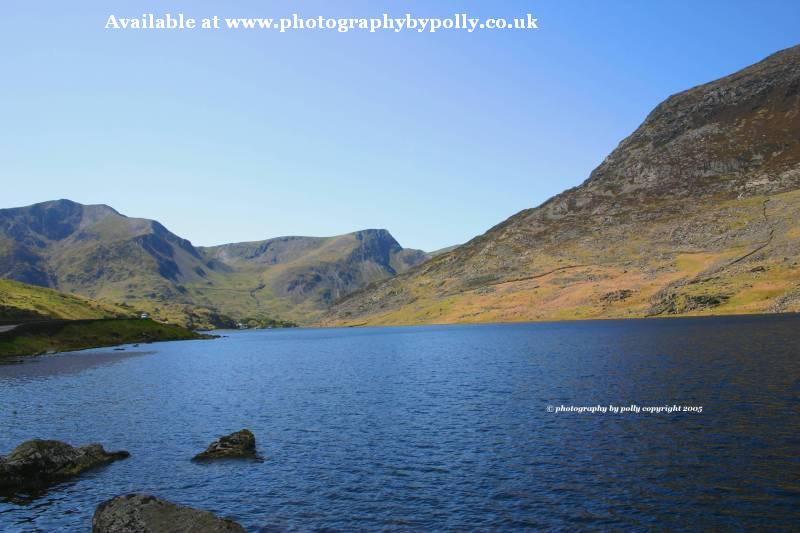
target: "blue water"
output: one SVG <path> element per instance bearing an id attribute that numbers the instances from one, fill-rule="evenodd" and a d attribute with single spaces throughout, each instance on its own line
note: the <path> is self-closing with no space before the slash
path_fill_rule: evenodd
<path id="1" fill-rule="evenodd" d="M 212 511 L 240 522 L 249 530 L 366 529 L 420 530 L 451 529 L 687 529 L 796 528 L 800 520 L 800 316 L 789 316 L 395 328 L 235 331 L 218 340 L 156 344 L 120 351 L 100 350 L 25 359 L 22 363 L 0 365 L 0 454 L 31 438 L 61 439 L 76 445 L 92 442 L 131 451 L 132 457 L 55 487 L 36 498 L 0 501 L 0 529 L 10 531 L 88 531 L 95 505 L 122 492 L 141 491 Z M 217 437 L 244 427 L 252 429 L 266 461 L 195 464 L 189 460 Z M 702 413 L 549 413 L 548 406 L 607 406 L 702 406 Z"/>

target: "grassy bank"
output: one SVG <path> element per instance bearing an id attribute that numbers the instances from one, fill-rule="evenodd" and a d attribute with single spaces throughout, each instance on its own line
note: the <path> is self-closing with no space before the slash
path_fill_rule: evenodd
<path id="1" fill-rule="evenodd" d="M 105 347 L 123 344 L 208 338 L 209 336 L 199 334 L 179 326 L 159 323 L 151 320 L 133 319 L 103 319 L 99 320 L 47 321 L 26 323 L 9 332 L 0 333 L 0 355 L 25 355 L 78 350 L 97 347 Z"/>
<path id="2" fill-rule="evenodd" d="M 9 321 L 24 321 L 50 318 L 75 320 L 80 319 L 127 318 L 136 315 L 135 310 L 110 303 L 95 301 L 78 296 L 61 293 L 51 289 L 26 284 L 10 280 L 0 280 L 0 320 Z"/>

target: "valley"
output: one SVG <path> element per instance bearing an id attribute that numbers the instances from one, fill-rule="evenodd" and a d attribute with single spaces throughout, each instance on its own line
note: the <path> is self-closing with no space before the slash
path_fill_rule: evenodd
<path id="1" fill-rule="evenodd" d="M 369 229 L 331 237 L 290 236 L 200 248 L 152 220 L 128 217 L 107 206 L 60 200 L 0 211 L 0 278 L 6 278 L 148 313 L 158 320 L 197 329 L 232 327 L 241 324 L 341 326 L 524 321 L 783 312 L 800 311 L 800 234 L 795 221 L 800 220 L 800 46 L 777 53 L 737 73 L 669 97 L 577 187 L 568 190 L 531 209 L 521 211 L 465 244 L 428 253 L 403 248 L 387 230 Z"/>
<path id="2" fill-rule="evenodd" d="M 429 256 L 422 251 L 403 249 L 387 230 L 370 229 L 333 237 L 287 237 L 201 248 L 174 234 L 156 221 L 128 217 L 105 205 L 84 205 L 67 200 L 58 200 L 20 208 L 0 209 L 0 277 L 114 304 L 123 304 L 150 314 L 159 320 L 197 328 L 235 327 L 239 322 L 312 324 L 332 302 L 370 283 L 391 277 L 427 260 Z"/>

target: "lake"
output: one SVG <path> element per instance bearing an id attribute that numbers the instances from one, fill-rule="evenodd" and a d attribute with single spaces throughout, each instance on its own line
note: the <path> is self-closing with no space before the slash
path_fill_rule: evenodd
<path id="1" fill-rule="evenodd" d="M 418 530 L 475 529 L 794 529 L 800 521 L 800 316 L 794 315 L 744 317 L 420 327 L 238 331 L 216 340 L 163 343 L 116 351 L 107 349 L 29 358 L 0 366 L 0 455 L 31 438 L 59 439 L 77 445 L 100 441 L 107 449 L 127 449 L 133 456 L 54 487 L 36 498 L 0 502 L 0 528 L 4 531 L 88 531 L 96 504 L 123 492 L 142 491 L 237 520 L 249 530 L 366 529 Z M 264 462 L 191 463 L 190 458 L 220 436 L 243 428 L 253 430 Z"/>

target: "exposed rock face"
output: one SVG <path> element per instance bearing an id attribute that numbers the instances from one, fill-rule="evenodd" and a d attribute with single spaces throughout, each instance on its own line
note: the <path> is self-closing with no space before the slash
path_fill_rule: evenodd
<path id="1" fill-rule="evenodd" d="M 178 282 L 184 283 L 200 278 L 193 269 L 204 267 L 203 259 L 190 242 L 174 235 L 156 221 L 126 217 L 105 205 L 83 205 L 66 199 L 41 203 L 26 207 L 0 209 L 0 241 L 6 245 L 0 256 L 0 276 L 28 283 L 66 290 L 74 290 L 90 297 L 108 296 L 100 286 L 107 284 L 119 289 L 128 288 L 128 280 L 153 275 L 163 278 L 163 290 Z"/>
<path id="2" fill-rule="evenodd" d="M 388 231 L 381 229 L 370 229 L 334 237 L 283 237 L 261 241 L 229 244 L 201 249 L 215 264 L 225 265 L 236 276 L 246 276 L 259 281 L 253 283 L 251 297 L 267 308 L 279 303 L 294 308 L 302 307 L 313 310 L 323 310 L 336 300 L 371 283 L 383 280 L 405 271 L 427 260 L 429 256 L 422 251 L 402 248 Z M 290 311 L 281 313 L 291 318 L 303 319 Z M 264 297 L 269 294 L 276 301 L 270 302 Z"/>
<path id="3" fill-rule="evenodd" d="M 220 518 L 210 512 L 179 505 L 145 494 L 130 494 L 118 496 L 100 504 L 97 508 L 92 520 L 92 533 L 202 533 L 245 532 L 244 528 L 236 522 Z"/>
<path id="4" fill-rule="evenodd" d="M 100 444 L 91 444 L 76 448 L 60 441 L 48 440 L 31 440 L 23 443 L 13 450 L 11 454 L 4 458 L 0 458 L 0 491 L 9 492 L 42 488 L 48 484 L 75 476 L 88 469 L 128 457 L 128 451 L 106 452 Z"/>
<path id="5" fill-rule="evenodd" d="M 798 288 L 798 277 L 793 266 L 800 254 L 795 224 L 800 207 L 800 46 L 779 52 L 737 73 L 672 96 L 656 107 L 641 126 L 617 147 L 583 184 L 560 194 L 536 208 L 524 210 L 449 253 L 441 254 L 411 271 L 341 299 L 322 323 L 331 324 L 380 324 L 582 318 L 659 314 L 673 308 L 662 299 L 678 292 L 689 304 L 678 308 L 680 313 L 732 313 L 769 311 L 780 300 L 780 309 L 799 310 L 794 299 L 783 297 Z M 610 302 L 604 295 L 624 288 L 634 291 L 626 298 Z M 759 266 L 770 267 L 761 278 L 750 270 Z M 483 289 L 496 288 L 491 296 Z"/>
<path id="6" fill-rule="evenodd" d="M 206 450 L 195 456 L 192 460 L 199 461 L 233 458 L 260 459 L 256 452 L 256 443 L 254 434 L 245 428 L 239 431 L 223 437 L 211 443 Z"/>
<path id="7" fill-rule="evenodd" d="M 57 200 L 20 208 L 0 209 L 0 277 L 102 300 L 128 303 L 137 308 L 174 321 L 176 315 L 185 317 L 186 325 L 229 327 L 236 322 L 226 317 L 246 318 L 267 317 L 308 323 L 315 318 L 335 300 L 367 285 L 396 275 L 426 260 L 429 256 L 421 251 L 403 249 L 387 230 L 371 229 L 333 237 L 287 237 L 201 248 L 172 233 L 156 221 L 124 216 L 108 206 L 79 204 L 68 200 Z"/>

